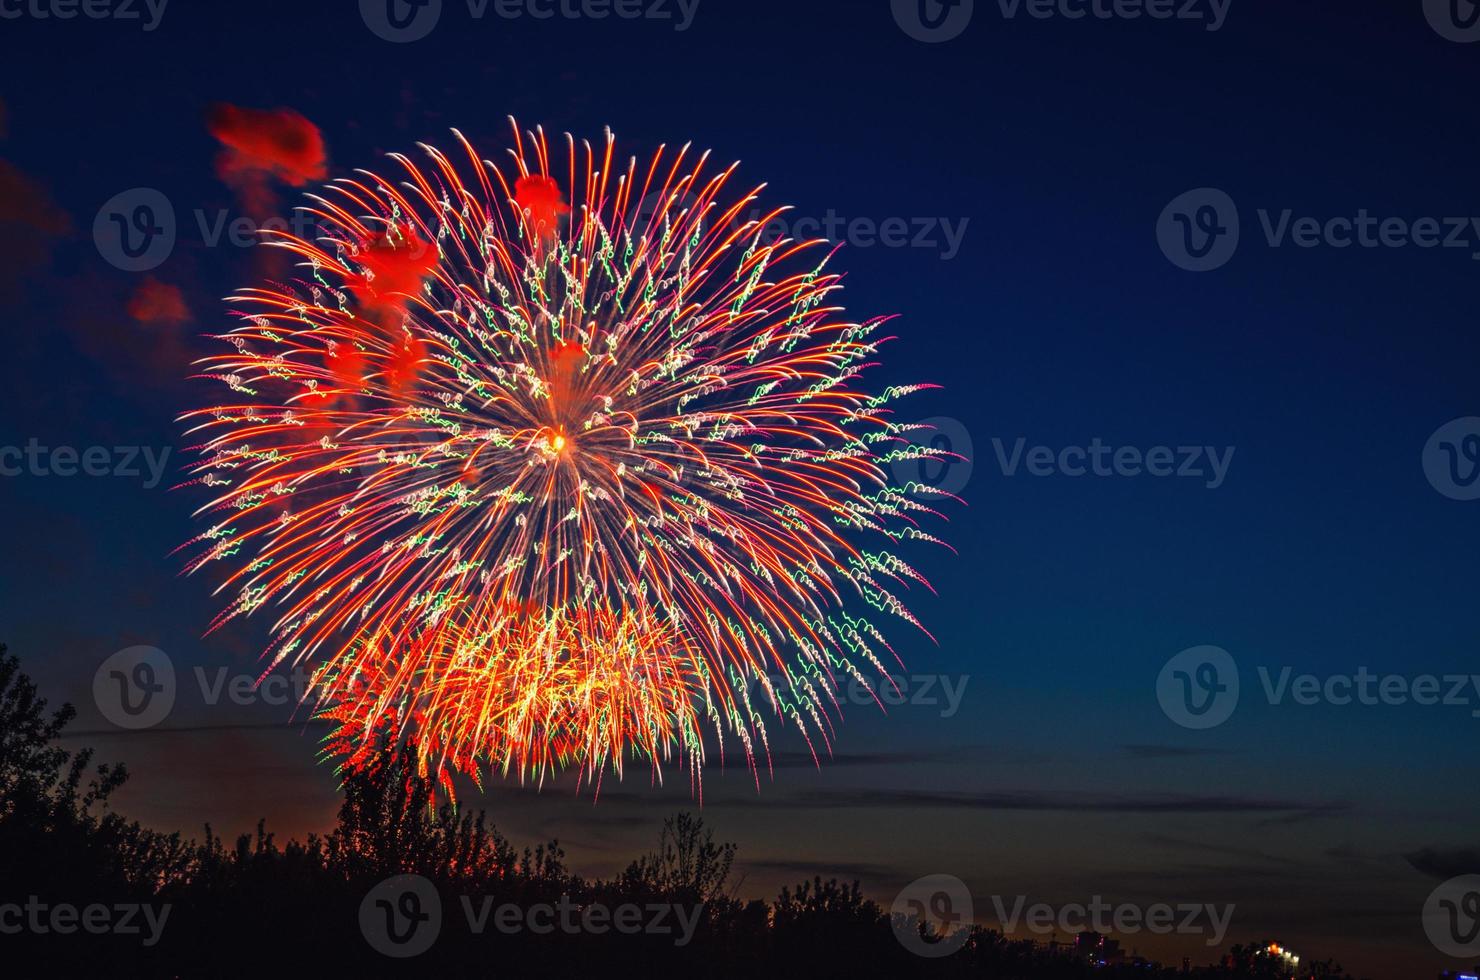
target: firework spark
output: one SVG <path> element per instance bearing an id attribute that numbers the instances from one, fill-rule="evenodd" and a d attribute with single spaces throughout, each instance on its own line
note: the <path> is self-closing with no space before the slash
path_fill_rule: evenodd
<path id="1" fill-rule="evenodd" d="M 890 462 L 946 453 L 911 442 L 912 426 L 892 421 L 890 402 L 928 385 L 864 392 L 858 384 L 883 343 L 884 318 L 852 323 L 834 301 L 841 277 L 826 270 L 834 250 L 823 240 L 762 242 L 762 229 L 785 210 L 742 219 L 762 188 L 726 197 L 735 166 L 706 175 L 708 156 L 661 148 L 648 162 L 615 163 L 611 133 L 598 148 L 566 137 L 562 162 L 541 131 L 519 134 L 504 168 L 480 159 L 459 133 L 454 157 L 424 146 L 425 166 L 394 154 L 395 179 L 364 172 L 333 183 L 305 207 L 320 229 L 311 241 L 281 232 L 272 241 L 297 259 L 303 279 L 242 291 L 240 325 L 222 337 L 231 350 L 203 361 L 202 375 L 230 387 L 226 402 L 186 415 L 203 440 L 194 480 L 216 493 L 189 569 L 231 561 L 221 588 L 234 599 L 215 624 L 271 606 L 275 617 L 268 665 L 313 663 L 316 709 L 338 723 L 326 751 L 350 767 L 364 763 L 387 739 L 414 745 L 421 766 L 451 790 L 451 772 L 542 778 L 567 766 L 592 779 L 633 757 L 684 767 L 698 786 L 707 735 L 736 739 L 755 774 L 769 758 L 766 713 L 830 747 L 839 685 L 883 670 L 894 654 L 870 615 L 918 623 L 895 592 L 924 577 L 887 549 L 906 538 L 937 542 L 916 521 L 933 510 L 929 487 L 892 485 Z"/>

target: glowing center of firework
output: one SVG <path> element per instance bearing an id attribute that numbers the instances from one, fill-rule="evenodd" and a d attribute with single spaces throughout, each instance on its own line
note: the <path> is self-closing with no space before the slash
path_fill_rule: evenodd
<path id="1" fill-rule="evenodd" d="M 566 440 L 564 435 L 556 434 L 553 439 L 552 442 L 553 447 L 556 452 L 560 452 L 566 447 Z"/>

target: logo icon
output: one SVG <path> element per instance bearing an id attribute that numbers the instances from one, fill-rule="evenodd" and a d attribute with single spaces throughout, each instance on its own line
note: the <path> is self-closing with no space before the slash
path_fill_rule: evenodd
<path id="1" fill-rule="evenodd" d="M 134 730 L 152 727 L 165 719 L 172 709 L 176 694 L 176 680 L 172 661 L 162 650 L 148 646 L 134 646 L 114 653 L 98 667 L 93 680 L 93 698 L 100 712 L 111 723 L 121 728 Z"/>
<path id="2" fill-rule="evenodd" d="M 1458 43 L 1471 43 L 1480 40 L 1480 3 L 1473 0 L 1423 0 L 1424 13 L 1433 29 L 1443 38 Z"/>
<path id="3" fill-rule="evenodd" d="M 1240 679 L 1236 663 L 1228 652 L 1216 646 L 1204 645 L 1182 651 L 1168 661 L 1157 678 L 1156 691 L 1161 707 L 1170 720 L 1183 727 L 1198 730 L 1216 727 L 1227 721 L 1237 707 L 1240 691 Z"/>
<path id="4" fill-rule="evenodd" d="M 947 417 L 934 417 L 920 421 L 923 427 L 904 434 L 907 444 L 893 443 L 888 451 L 897 454 L 891 462 L 891 469 L 897 483 L 913 495 L 922 497 L 939 496 L 931 491 L 959 494 L 969 482 L 973 469 L 973 447 L 969 432 L 959 420 Z M 937 450 L 937 455 L 925 456 L 915 455 L 911 450 L 919 447 Z"/>
<path id="5" fill-rule="evenodd" d="M 1455 500 L 1472 500 L 1480 498 L 1480 417 L 1463 417 L 1452 421 L 1439 428 L 1430 438 L 1424 449 L 1422 459 L 1424 471 L 1431 485 L 1442 495 Z"/>
<path id="6" fill-rule="evenodd" d="M 906 949 L 922 957 L 937 958 L 948 956 L 958 951 L 966 943 L 973 921 L 973 907 L 971 893 L 963 881 L 949 874 L 936 874 L 920 878 L 906 886 L 895 899 L 891 907 L 891 924 L 897 938 Z"/>
<path id="7" fill-rule="evenodd" d="M 675 195 L 673 191 L 654 190 L 645 195 L 638 203 L 636 208 L 628 213 L 626 228 L 635 240 L 647 237 L 654 242 L 659 241 L 680 221 L 686 211 L 693 211 L 699 207 L 699 200 L 692 192 L 685 191 Z M 666 227 L 664 220 L 658 217 L 663 212 L 665 203 L 667 220 Z M 711 208 L 705 218 L 717 209 Z M 707 221 L 699 226 L 707 227 Z"/>
<path id="8" fill-rule="evenodd" d="M 362 933 L 371 947 L 384 955 L 396 958 L 407 958 L 420 955 L 430 948 L 440 934 L 442 911 L 440 896 L 431 881 L 419 875 L 398 875 L 382 881 L 368 892 L 360 905 L 359 918 Z"/>
<path id="9" fill-rule="evenodd" d="M 1424 928 L 1431 941 L 1441 952 L 1456 958 L 1473 959 L 1480 955 L 1480 875 L 1472 874 L 1453 878 L 1437 887 L 1430 895 L 1424 906 L 1423 919 Z"/>
<path id="10" fill-rule="evenodd" d="M 1158 244 L 1170 262 L 1186 271 L 1205 272 L 1220 268 L 1232 258 L 1238 246 L 1240 235 L 1239 213 L 1232 199 L 1224 192 L 1215 188 L 1198 188 L 1179 195 L 1168 204 L 1159 217 L 1156 228 Z"/>
<path id="11" fill-rule="evenodd" d="M 895 20 L 904 32 L 916 40 L 928 43 L 940 43 L 954 39 L 964 31 L 971 21 L 974 8 L 974 0 L 892 0 L 892 9 Z"/>
<path id="12" fill-rule="evenodd" d="M 117 268 L 129 272 L 140 272 L 154 269 L 167 259 L 172 252 L 176 237 L 175 213 L 169 199 L 156 188 L 139 187 L 121 192 L 108 200 L 100 209 L 95 219 L 93 229 L 95 245 L 104 259 Z"/>
<path id="13" fill-rule="evenodd" d="M 433 30 L 439 21 L 442 9 L 442 0 L 360 0 L 360 12 L 365 24 L 376 36 L 393 43 L 408 43 L 423 39 Z"/>

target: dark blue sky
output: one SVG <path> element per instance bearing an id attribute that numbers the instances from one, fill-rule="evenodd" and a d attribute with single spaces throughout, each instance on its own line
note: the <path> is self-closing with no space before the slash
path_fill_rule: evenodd
<path id="1" fill-rule="evenodd" d="M 175 416 L 200 396 L 182 378 L 226 317 L 222 297 L 255 274 L 251 249 L 208 244 L 198 222 L 241 213 L 215 172 L 204 112 L 214 102 L 297 109 L 323 130 L 334 176 L 460 129 L 487 155 L 503 152 L 507 117 L 594 139 L 609 125 L 629 153 L 692 140 L 804 216 L 947 221 L 963 234 L 953 256 L 937 224 L 927 247 L 884 247 L 858 235 L 842 252 L 850 312 L 901 314 L 878 383 L 938 382 L 905 411 L 956 420 L 973 442 L 974 467 L 945 534 L 960 553 L 915 553 L 940 593 L 916 605 L 940 645 L 910 636 L 899 647 L 910 673 L 967 685 L 957 713 L 926 704 L 849 711 L 833 767 L 784 766 L 757 798 L 744 771 L 708 775 L 705 816 L 741 845 L 748 890 L 761 895 L 812 870 L 858 877 L 886 904 L 902 883 L 938 871 L 964 878 L 988 922 L 994 893 L 1046 901 L 1235 902 L 1231 941 L 1274 937 L 1384 979 L 1431 974 L 1448 962 L 1425 939 L 1419 912 L 1437 882 L 1474 868 L 1478 689 L 1461 706 L 1269 704 L 1257 673 L 1440 675 L 1477 672 L 1480 503 L 1446 498 L 1426 478 L 1421 455 L 1440 425 L 1480 413 L 1474 304 L 1480 229 L 1452 248 L 1271 245 L 1260 217 L 1464 219 L 1480 214 L 1470 96 L 1480 75 L 1480 48 L 1441 37 L 1418 0 L 1339 4 L 1233 0 L 1223 22 L 1014 16 L 983 0 L 959 37 L 927 45 L 908 36 L 885 1 L 701 0 L 687 31 L 661 20 L 473 18 L 464 0 L 450 0 L 426 39 L 395 45 L 375 36 L 352 2 L 215 4 L 173 0 L 154 29 L 114 20 L 0 18 L 5 367 L 0 446 L 170 446 L 184 462 Z M 206 730 L 114 735 L 91 701 L 92 672 L 106 655 L 137 642 L 164 648 L 179 668 L 249 670 L 268 633 L 265 620 L 200 639 L 217 606 L 206 578 L 182 579 L 170 550 L 190 536 L 196 496 L 126 477 L 21 476 L 0 478 L 0 635 L 54 698 L 74 700 L 105 757 L 125 759 L 136 773 L 120 807 L 157 827 L 245 829 L 261 815 L 286 834 L 325 827 L 335 810 L 332 772 L 315 762 L 314 732 L 255 726 L 287 717 L 274 706 L 207 706 L 192 681 L 166 726 Z M 489 804 L 515 838 L 559 834 L 583 867 L 605 872 L 645 844 L 688 786 L 652 790 L 638 774 L 596 807 L 559 786 L 539 796 L 495 787 Z M 123 312 L 141 276 L 109 265 L 92 242 L 93 219 L 107 199 L 135 187 L 158 188 L 175 208 L 179 241 L 154 276 L 181 289 L 193 315 L 185 327 L 142 327 Z M 1234 447 L 1225 479 L 1006 475 L 998 458 L 1024 446 Z M 1157 674 L 1176 652 L 1206 643 L 1229 651 L 1244 686 L 1232 719 L 1202 732 L 1177 726 L 1157 703 Z M 1242 235 L 1231 261 L 1205 274 L 1182 271 L 1158 247 L 1157 220 L 1172 199 L 1194 188 L 1220 188 L 1237 207 Z M 1211 959 L 1198 938 L 1126 940 L 1160 956 Z"/>

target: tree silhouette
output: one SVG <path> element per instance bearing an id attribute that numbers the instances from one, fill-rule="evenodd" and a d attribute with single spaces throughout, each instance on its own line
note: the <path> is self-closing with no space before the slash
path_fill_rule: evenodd
<path id="1" fill-rule="evenodd" d="M 484 811 L 468 812 L 444 802 L 418 765 L 413 747 L 388 745 L 360 768 L 342 773 L 343 800 L 334 830 L 281 846 L 262 823 L 229 846 L 208 825 L 200 843 L 151 831 L 109 809 L 109 799 L 128 777 L 123 765 L 94 764 L 91 750 L 68 751 L 57 741 L 76 714 L 69 704 L 51 712 L 17 661 L 0 645 L 0 905 L 149 906 L 167 917 L 154 945 L 112 930 L 99 934 L 26 928 L 0 936 L 0 961 L 12 976 L 110 975 L 124 977 L 265 977 L 308 974 L 562 977 L 587 974 L 702 975 L 704 980 L 761 975 L 1037 978 L 1162 978 L 1188 975 L 1152 965 L 1119 964 L 1099 969 L 1046 947 L 974 926 L 961 950 L 936 960 L 913 955 L 896 939 L 889 916 L 854 883 L 817 876 L 782 890 L 774 902 L 741 901 L 730 883 L 738 851 L 688 812 L 664 820 L 655 850 L 636 859 L 612 881 L 588 880 L 570 871 L 557 840 L 519 851 L 496 830 Z M 400 874 L 421 876 L 441 898 L 440 932 L 431 947 L 412 961 L 390 959 L 369 945 L 359 913 L 375 887 Z M 664 932 L 502 930 L 474 927 L 472 913 L 507 905 L 523 911 L 538 905 L 564 907 L 573 914 L 596 908 L 683 908 L 695 927 L 686 945 Z M 1195 970 L 1193 978 L 1275 977 L 1265 945 L 1235 946 L 1222 965 Z M 1301 977 L 1343 978 L 1339 965 L 1313 962 Z"/>

